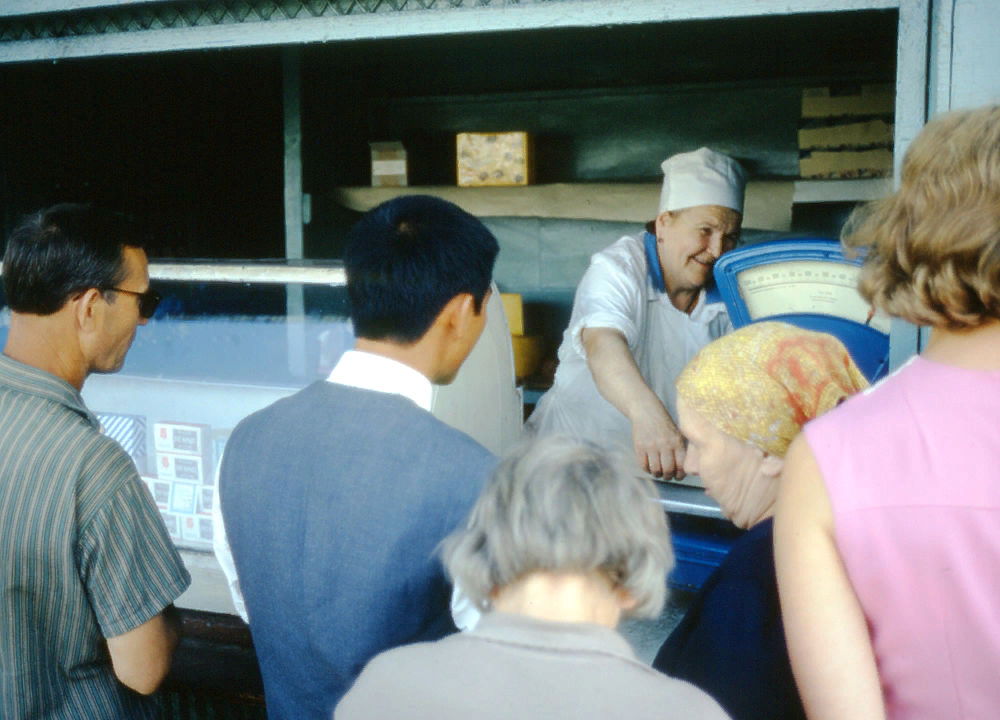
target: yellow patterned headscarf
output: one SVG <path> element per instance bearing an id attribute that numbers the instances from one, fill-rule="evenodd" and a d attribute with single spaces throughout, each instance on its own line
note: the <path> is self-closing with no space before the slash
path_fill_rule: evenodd
<path id="1" fill-rule="evenodd" d="M 805 423 L 839 404 L 846 397 L 867 387 L 868 383 L 840 341 L 831 335 L 805 330 L 782 322 L 762 322 L 748 325 L 707 345 L 689 362 L 676 381 L 679 397 L 720 430 L 776 456 L 784 457 L 789 445 Z"/>

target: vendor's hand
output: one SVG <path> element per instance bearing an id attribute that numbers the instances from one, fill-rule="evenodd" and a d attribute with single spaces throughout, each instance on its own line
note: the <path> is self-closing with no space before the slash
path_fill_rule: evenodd
<path id="1" fill-rule="evenodd" d="M 650 408 L 636 416 L 632 423 L 632 433 L 633 445 L 639 466 L 657 477 L 661 477 L 666 480 L 675 479 L 680 480 L 686 476 L 683 469 L 685 454 L 685 442 L 682 435 L 662 405 L 658 404 L 658 408 Z"/>

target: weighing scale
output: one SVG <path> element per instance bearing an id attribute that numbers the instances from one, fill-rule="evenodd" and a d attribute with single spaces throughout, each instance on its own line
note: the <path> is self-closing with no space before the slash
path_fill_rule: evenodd
<path id="1" fill-rule="evenodd" d="M 807 329 L 832 334 L 844 343 L 858 367 L 871 383 L 884 376 L 888 371 L 890 318 L 882 312 L 877 312 L 858 294 L 857 285 L 862 258 L 847 258 L 839 241 L 825 238 L 797 238 L 756 244 L 728 251 L 715 263 L 714 274 L 718 292 L 725 303 L 734 327 L 739 328 L 751 322 L 767 320 L 786 322 Z"/>

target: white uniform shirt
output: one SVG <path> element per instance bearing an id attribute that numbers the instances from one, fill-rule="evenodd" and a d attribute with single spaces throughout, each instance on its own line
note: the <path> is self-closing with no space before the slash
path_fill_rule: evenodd
<path id="1" fill-rule="evenodd" d="M 576 292 L 571 318 L 558 352 L 559 364 L 552 388 L 542 397 L 528 422 L 529 427 L 540 433 L 562 432 L 600 443 L 629 457 L 633 455 L 631 426 L 627 418 L 601 395 L 589 369 L 581 337 L 583 328 L 612 328 L 623 334 L 643 378 L 676 421 L 676 378 L 687 363 L 703 346 L 734 329 L 723 302 L 707 302 L 704 290 L 690 315 L 678 310 L 665 292 L 658 289 L 659 265 L 654 270 L 656 280 L 651 276 L 647 259 L 646 232 L 635 236 L 626 236 L 593 256 Z"/>
<path id="2" fill-rule="evenodd" d="M 411 400 L 426 411 L 431 411 L 432 385 L 426 377 L 416 370 L 404 364 L 382 356 L 351 349 L 343 355 L 331 372 L 327 381 L 361 389 L 398 394 Z M 226 577 L 234 606 L 237 612 L 244 621 L 250 623 L 221 513 L 221 502 L 216 502 L 213 507 L 214 536 L 213 547 L 217 560 Z M 478 621 L 480 614 L 462 592 L 455 590 L 452 597 L 452 616 L 459 629 L 471 629 Z M 221 458 L 216 470 L 217 475 L 222 462 Z"/>

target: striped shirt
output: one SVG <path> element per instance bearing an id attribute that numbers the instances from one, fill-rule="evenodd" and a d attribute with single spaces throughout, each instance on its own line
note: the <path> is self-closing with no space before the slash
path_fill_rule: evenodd
<path id="1" fill-rule="evenodd" d="M 100 434 L 96 417 L 86 407 L 79 392 L 66 382 L 50 374 L 0 355 L 0 718 L 124 718 L 156 716 L 157 702 L 129 690 L 114 676 L 104 638 L 125 634 L 155 616 L 186 589 L 191 579 L 166 532 L 157 509 L 128 455 L 115 441 Z"/>

